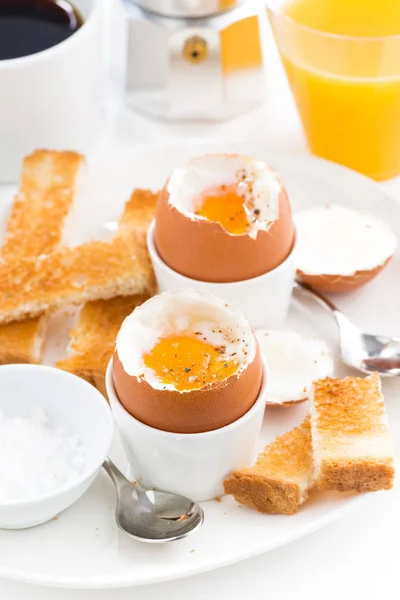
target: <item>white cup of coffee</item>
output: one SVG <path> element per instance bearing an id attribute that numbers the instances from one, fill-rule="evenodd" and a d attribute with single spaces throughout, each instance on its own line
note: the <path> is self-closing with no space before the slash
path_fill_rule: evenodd
<path id="1" fill-rule="evenodd" d="M 69 36 L 52 46 L 34 52 L 27 42 L 27 55 L 18 54 L 13 40 L 34 41 L 29 36 L 29 32 L 38 33 L 32 28 L 41 26 L 39 15 L 32 14 L 27 35 L 21 35 L 22 31 L 10 29 L 10 55 L 15 57 L 8 58 L 6 42 L 3 36 L 0 59 L 0 184 L 18 180 L 22 158 L 36 148 L 65 149 L 87 152 L 96 138 L 101 119 L 102 87 L 102 0 L 74 0 L 63 2 L 56 0 L 43 1 L 49 10 L 71 10 L 81 21 Z M 19 22 L 20 15 L 16 13 L 12 27 L 20 27 L 28 25 Z M 9 4 L 14 12 L 18 9 L 19 0 L 10 0 Z M 40 0 L 35 0 L 30 7 L 31 12 L 39 8 Z"/>

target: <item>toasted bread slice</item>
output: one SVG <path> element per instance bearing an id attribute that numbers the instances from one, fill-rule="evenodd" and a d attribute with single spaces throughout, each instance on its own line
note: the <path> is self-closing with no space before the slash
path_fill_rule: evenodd
<path id="1" fill-rule="evenodd" d="M 70 333 L 71 339 L 68 351 L 73 354 L 67 358 L 56 363 L 57 367 L 77 375 L 90 382 L 105 395 L 105 375 L 108 363 L 113 353 L 116 337 L 123 320 L 139 305 L 149 297 L 141 295 L 122 296 L 108 300 L 102 300 L 86 303 L 80 312 L 77 325 Z"/>
<path id="2" fill-rule="evenodd" d="M 327 490 L 365 492 L 391 488 L 394 480 L 394 467 L 393 450 L 389 431 L 379 375 L 375 373 L 365 378 L 348 377 L 344 380 L 327 378 L 314 383 L 311 401 L 311 420 L 316 482 L 320 489 Z"/>
<path id="3" fill-rule="evenodd" d="M 310 421 L 308 416 L 302 424 L 281 436 L 269 445 L 265 449 L 258 457 L 254 466 L 233 472 L 229 478 L 225 480 L 224 487 L 225 493 L 233 495 L 237 502 L 255 509 L 262 513 L 291 515 L 297 513 L 300 505 L 307 499 L 309 491 L 313 485 L 313 465 Z"/>
<path id="4" fill-rule="evenodd" d="M 40 363 L 45 336 L 48 317 L 45 315 L 22 321 L 16 321 L 2 325 L 0 325 L 0 365 L 11 364 L 31 363 L 35 364 Z"/>
<path id="5" fill-rule="evenodd" d="M 62 237 L 64 222 L 71 208 L 85 163 L 84 157 L 74 152 L 61 152 L 45 150 L 38 150 L 24 159 L 19 190 L 16 195 L 8 221 L 4 242 L 1 251 L 2 262 L 17 257 L 34 257 L 51 252 L 58 246 Z"/>
<path id="6" fill-rule="evenodd" d="M 47 311 L 52 311 L 64 305 L 72 305 L 100 299 L 107 299 L 120 295 L 133 295 L 152 291 L 155 286 L 154 275 L 144 240 L 138 238 L 132 233 L 128 235 L 118 236 L 108 241 L 94 241 L 72 248 L 63 248 L 47 255 L 0 264 L 0 323 L 4 323 L 36 316 Z"/>
<path id="7" fill-rule="evenodd" d="M 116 336 L 123 321 L 133 310 L 137 306 L 149 297 L 145 295 L 135 295 L 91 302 L 86 303 L 80 312 L 77 326 L 70 332 L 69 357 L 56 363 L 57 367 L 75 374 L 90 382 L 106 396 L 105 383 L 106 368 L 114 350 Z M 146 190 L 136 189 L 127 203 L 118 224 L 120 233 L 124 234 L 132 230 L 144 238 L 150 223 L 154 216 L 156 203 L 158 194 Z"/>
<path id="8" fill-rule="evenodd" d="M 76 153 L 39 150 L 24 158 L 19 191 L 15 196 L 8 222 L 3 246 L 1 250 L 1 261 L 11 261 L 20 258 L 33 257 L 50 252 L 56 248 L 60 242 L 66 218 L 71 208 L 85 162 L 84 157 Z M 43 316 L 18 322 L 13 322 L 0 326 L 0 364 L 19 363 L 36 363 L 40 361 L 47 318 Z"/>
<path id="9" fill-rule="evenodd" d="M 137 233 L 145 237 L 152 220 L 154 219 L 159 192 L 153 192 L 147 189 L 137 188 L 132 193 L 131 197 L 126 203 L 122 214 L 118 222 L 118 232 L 122 235 L 126 232 L 133 230 Z"/>

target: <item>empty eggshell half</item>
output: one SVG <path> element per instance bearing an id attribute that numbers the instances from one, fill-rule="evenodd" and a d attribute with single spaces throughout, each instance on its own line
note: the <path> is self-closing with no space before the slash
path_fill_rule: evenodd
<path id="1" fill-rule="evenodd" d="M 261 356 L 255 334 L 240 311 L 211 294 L 192 290 L 174 290 L 152 298 L 137 308 L 123 323 L 117 338 L 113 364 L 113 376 L 116 392 L 121 403 L 130 414 L 147 425 L 161 430 L 179 433 L 196 433 L 214 430 L 234 422 L 245 414 L 255 402 L 260 391 L 263 375 Z M 187 336 L 212 345 L 220 353 L 217 360 L 225 366 L 234 361 L 236 370 L 233 374 L 204 383 L 203 376 L 199 377 L 198 364 L 209 359 L 206 354 L 194 365 L 191 360 L 179 365 L 177 358 L 173 369 L 164 368 L 171 365 L 171 354 L 161 356 L 161 375 L 146 364 L 145 358 L 160 341 L 170 339 L 174 353 L 178 352 L 174 336 Z M 174 371 L 187 377 L 187 387 L 177 387 Z"/>
<path id="2" fill-rule="evenodd" d="M 363 286 L 379 274 L 393 256 L 397 243 L 396 237 L 388 224 L 376 216 L 339 205 L 332 204 L 303 211 L 295 216 L 297 231 L 297 242 L 296 255 L 298 276 L 305 282 L 314 287 L 327 292 L 340 293 L 348 292 Z"/>
<path id="3" fill-rule="evenodd" d="M 256 334 L 259 342 L 261 351 L 268 365 L 270 373 L 270 381 L 267 405 L 288 406 L 308 400 L 313 381 L 333 374 L 333 360 L 328 348 L 324 342 L 318 339 L 304 336 L 294 331 L 287 330 L 278 332 L 270 332 L 259 330 Z"/>
<path id="4" fill-rule="evenodd" d="M 223 283 L 247 280 L 265 274 L 278 266 L 288 257 L 294 242 L 294 230 L 290 203 L 286 192 L 276 172 L 263 161 L 235 154 L 197 156 L 174 170 L 160 194 L 156 214 L 155 245 L 162 260 L 175 271 L 194 280 Z M 201 216 L 199 211 L 205 194 L 228 188 L 235 189 L 235 194 L 243 199 L 247 222 L 245 233 L 232 233 L 220 222 Z"/>

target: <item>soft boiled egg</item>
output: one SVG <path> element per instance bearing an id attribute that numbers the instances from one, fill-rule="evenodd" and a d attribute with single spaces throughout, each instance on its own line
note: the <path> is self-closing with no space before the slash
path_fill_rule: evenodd
<path id="1" fill-rule="evenodd" d="M 211 154 L 192 159 L 173 171 L 160 194 L 156 214 L 155 245 L 162 260 L 175 271 L 192 279 L 210 282 L 233 282 L 245 280 L 265 274 L 280 265 L 291 252 L 294 241 L 294 230 L 290 203 L 286 192 L 276 172 L 263 161 L 236 154 Z"/>
<path id="2" fill-rule="evenodd" d="M 305 282 L 316 288 L 333 293 L 342 293 L 354 290 L 366 284 L 379 274 L 388 263 L 395 251 L 397 243 L 396 237 L 388 224 L 375 215 L 340 205 L 333 204 L 308 209 L 296 215 L 295 221 L 298 235 L 296 253 L 298 276 Z"/>
<path id="3" fill-rule="evenodd" d="M 124 322 L 117 337 L 113 366 L 113 376 L 116 392 L 121 403 L 132 416 L 146 424 L 158 429 L 179 433 L 194 433 L 210 431 L 232 423 L 244 415 L 254 404 L 259 394 L 263 375 L 262 362 L 255 334 L 241 312 L 211 294 L 189 290 L 174 290 L 154 297 L 137 308 Z"/>

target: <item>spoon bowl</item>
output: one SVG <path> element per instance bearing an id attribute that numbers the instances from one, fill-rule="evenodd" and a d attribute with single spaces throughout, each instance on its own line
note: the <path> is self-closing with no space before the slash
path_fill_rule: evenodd
<path id="1" fill-rule="evenodd" d="M 204 520 L 204 514 L 200 505 L 183 496 L 156 490 L 147 490 L 137 483 L 131 483 L 110 460 L 106 459 L 103 466 L 115 485 L 117 493 L 116 520 L 119 527 L 124 533 L 137 540 L 150 543 L 162 543 L 183 539 L 200 527 Z"/>
<path id="2" fill-rule="evenodd" d="M 369 373 L 375 371 L 385 377 L 395 377 L 400 376 L 400 338 L 390 338 L 390 337 L 359 333 L 361 340 L 361 351 L 356 354 L 353 349 L 356 348 L 356 340 L 352 338 L 342 336 L 341 343 L 341 351 L 343 360 L 350 366 L 354 366 L 365 373 Z"/>
<path id="3" fill-rule="evenodd" d="M 325 296 L 321 292 L 298 280 L 295 285 L 295 289 L 311 298 L 330 311 L 335 318 L 339 329 L 341 357 L 344 363 L 365 373 L 377 372 L 383 377 L 400 377 L 400 338 L 363 333 L 351 323 L 347 317 Z"/>

